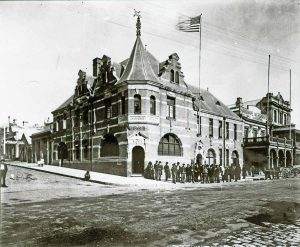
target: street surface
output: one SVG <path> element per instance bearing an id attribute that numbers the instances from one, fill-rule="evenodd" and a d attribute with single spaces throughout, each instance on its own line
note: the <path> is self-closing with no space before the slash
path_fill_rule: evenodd
<path id="1" fill-rule="evenodd" d="M 148 246 L 205 245 L 284 246 L 300 246 L 300 207 L 299 178 L 294 178 L 275 180 L 212 184 L 204 185 L 198 184 L 160 188 L 140 188 L 136 186 L 111 186 L 96 184 L 79 180 L 16 167 L 9 166 L 7 177 L 8 188 L 1 188 L 1 239 L 0 246 Z"/>

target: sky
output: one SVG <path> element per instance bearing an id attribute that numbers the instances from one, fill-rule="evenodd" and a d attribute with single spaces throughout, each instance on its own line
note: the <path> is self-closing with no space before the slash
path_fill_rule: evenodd
<path id="1" fill-rule="evenodd" d="M 296 1 L 239 0 L 215 1 L 210 0 L 198 1 L 144 0 L 142 1 L 56 1 L 42 2 L 37 1 L 7 2 L 0 2 L 0 118 L 0 124 L 7 123 L 9 116 L 20 124 L 24 121 L 34 124 L 42 124 L 48 118 L 52 119 L 51 111 L 55 109 L 74 93 L 79 70 L 82 69 L 92 76 L 92 61 L 95 57 L 110 56 L 113 62 L 120 62 L 129 57 L 136 38 L 136 18 L 133 17 L 134 9 L 141 11 L 141 38 L 148 51 L 160 61 L 166 60 L 170 54 L 176 52 L 179 56 L 186 83 L 199 86 L 199 33 L 185 33 L 177 30 L 176 25 L 182 18 L 198 16 L 202 12 L 200 83 L 202 88 L 207 88 L 225 104 L 233 104 L 237 97 L 242 97 L 244 101 L 258 99 L 266 95 L 268 87 L 268 54 L 271 54 L 270 73 L 270 92 L 282 94 L 285 100 L 290 100 L 290 82 L 289 69 L 292 71 L 291 103 L 293 109 L 292 120 L 300 129 L 300 2 Z"/>

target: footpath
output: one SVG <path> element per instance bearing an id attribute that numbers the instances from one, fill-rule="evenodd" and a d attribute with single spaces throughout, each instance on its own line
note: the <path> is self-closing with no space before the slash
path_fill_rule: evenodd
<path id="1" fill-rule="evenodd" d="M 126 177 L 108 174 L 95 172 L 90 172 L 90 182 L 108 185 L 135 186 L 151 186 L 163 188 L 166 187 L 174 187 L 174 185 L 171 181 L 165 182 L 163 177 L 163 181 L 159 181 L 146 179 L 142 176 L 138 176 Z M 83 179 L 86 172 L 85 170 L 81 170 L 57 166 L 47 165 L 39 166 L 35 163 L 30 163 L 15 161 L 5 161 L 7 165 L 20 167 L 24 168 L 57 175 L 79 179 Z M 256 176 L 255 178 L 251 177 L 245 177 L 247 178 L 239 181 L 244 182 L 256 180 L 263 180 L 263 176 Z M 189 183 L 182 184 L 177 183 L 175 187 L 188 186 L 193 184 Z M 204 184 L 194 183 L 205 187 L 209 185 L 214 185 L 212 184 Z M 229 182 L 225 184 L 230 184 Z"/>

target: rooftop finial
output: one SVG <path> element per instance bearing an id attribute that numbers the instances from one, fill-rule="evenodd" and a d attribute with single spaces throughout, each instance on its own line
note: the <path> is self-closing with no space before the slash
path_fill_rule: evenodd
<path id="1" fill-rule="evenodd" d="M 137 36 L 141 36 L 141 24 L 140 20 L 141 16 L 140 12 L 142 11 L 136 11 L 138 10 L 134 9 L 134 17 L 137 16 L 136 30 L 137 28 L 136 34 Z"/>

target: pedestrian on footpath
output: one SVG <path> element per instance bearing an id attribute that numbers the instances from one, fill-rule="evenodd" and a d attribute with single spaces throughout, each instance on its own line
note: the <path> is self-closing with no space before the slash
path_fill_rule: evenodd
<path id="1" fill-rule="evenodd" d="M 1 184 L 1 187 L 8 187 L 6 184 L 6 176 L 8 169 L 7 164 L 6 164 L 2 162 L 1 167 L 1 171 L 0 175 L 1 181 L 0 180 Z"/>
<path id="2" fill-rule="evenodd" d="M 193 163 L 190 167 L 190 180 L 193 184 L 195 181 L 195 171 L 194 170 L 195 166 Z"/>
<path id="3" fill-rule="evenodd" d="M 90 179 L 90 175 L 89 171 L 86 171 L 85 176 L 84 174 L 84 179 L 85 181 L 89 181 Z"/>
<path id="4" fill-rule="evenodd" d="M 208 167 L 206 164 L 203 169 L 203 182 L 201 183 L 208 183 Z"/>
<path id="5" fill-rule="evenodd" d="M 166 180 L 167 182 L 170 177 L 170 169 L 168 163 L 167 161 L 164 167 L 165 178 L 165 182 Z"/>
<path id="6" fill-rule="evenodd" d="M 220 166 L 216 165 L 215 168 L 215 182 L 220 183 Z"/>
<path id="7" fill-rule="evenodd" d="M 177 171 L 176 180 L 177 182 L 181 182 L 181 174 L 182 170 L 181 172 L 182 168 L 180 164 L 180 162 L 177 162 Z"/>
<path id="8" fill-rule="evenodd" d="M 172 175 L 172 181 L 175 185 L 176 184 L 177 178 L 177 168 L 174 162 L 172 165 L 171 171 Z"/>
<path id="9" fill-rule="evenodd" d="M 149 179 L 150 179 L 150 168 L 152 165 L 152 163 L 153 162 L 149 161 L 147 167 L 145 169 L 144 174 L 144 178 Z"/>
<path id="10" fill-rule="evenodd" d="M 161 179 L 163 167 L 161 163 L 161 161 L 159 161 L 157 168 L 158 179 L 156 180 L 161 181 Z"/>
<path id="11" fill-rule="evenodd" d="M 186 181 L 186 168 L 184 162 L 181 168 L 181 183 L 185 183 Z"/>
<path id="12" fill-rule="evenodd" d="M 157 160 L 154 165 L 154 179 L 157 180 L 158 180 L 158 164 L 159 164 Z"/>
<path id="13" fill-rule="evenodd" d="M 246 167 L 247 166 L 243 165 L 242 170 L 242 176 L 244 180 L 246 177 Z"/>
<path id="14" fill-rule="evenodd" d="M 198 164 L 199 163 L 196 163 L 194 169 L 194 180 L 195 182 L 199 182 L 200 180 L 199 181 L 200 169 L 199 171 L 200 168 Z"/>
<path id="15" fill-rule="evenodd" d="M 235 170 L 233 165 L 232 163 L 229 169 L 229 182 L 231 182 L 234 178 Z"/>

